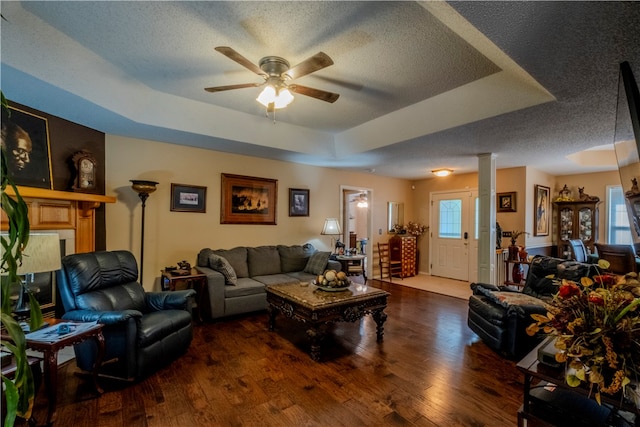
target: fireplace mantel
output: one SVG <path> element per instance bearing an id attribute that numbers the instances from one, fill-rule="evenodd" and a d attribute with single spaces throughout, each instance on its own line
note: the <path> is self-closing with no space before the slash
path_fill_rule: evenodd
<path id="1" fill-rule="evenodd" d="M 95 194 L 62 191 L 43 189 L 39 188 L 18 186 L 18 191 L 23 198 L 29 198 L 50 199 L 74 201 L 100 203 L 116 203 L 116 198 L 112 196 L 107 196 Z M 16 195 L 12 188 L 7 187 L 6 193 L 10 195 Z"/>
<path id="2" fill-rule="evenodd" d="M 116 197 L 94 194 L 70 192 L 18 186 L 18 191 L 28 205 L 31 230 L 75 230 L 75 253 L 90 252 L 95 250 L 95 209 L 99 207 L 101 203 L 116 203 Z M 6 231 L 7 223 L 6 216 L 2 211 L 2 229 Z M 12 188 L 7 188 L 6 193 L 13 196 L 15 193 Z"/>

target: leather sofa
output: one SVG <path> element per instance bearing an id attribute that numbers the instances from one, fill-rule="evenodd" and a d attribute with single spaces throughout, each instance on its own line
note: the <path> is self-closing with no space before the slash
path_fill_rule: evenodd
<path id="1" fill-rule="evenodd" d="M 340 272 L 341 266 L 340 262 L 330 259 L 330 253 L 317 251 L 311 244 L 287 246 L 283 245 L 250 247 L 242 246 L 227 250 L 223 249 L 213 250 L 209 248 L 202 249 L 197 256 L 197 269 L 207 276 L 206 295 L 201 296 L 200 301 L 204 301 L 202 312 L 204 319 L 214 319 L 257 311 L 267 310 L 267 303 L 265 286 L 274 284 L 293 283 L 312 280 L 329 268 Z"/>
<path id="2" fill-rule="evenodd" d="M 540 255 L 532 259 L 524 286 L 521 292 L 509 287 L 478 283 L 471 284 L 473 293 L 469 300 L 468 325 L 489 347 L 509 358 L 520 358 L 538 344 L 543 337 L 539 336 L 529 337 L 525 330 L 533 321 L 531 313 L 546 314 L 545 304 L 557 293 L 562 279 L 579 281 L 581 277 L 596 275 L 595 265 Z"/>
<path id="3" fill-rule="evenodd" d="M 64 311 L 63 319 L 84 322 L 97 322 L 104 325 L 105 351 L 101 373 L 130 380 L 144 377 L 183 354 L 189 347 L 193 335 L 191 309 L 195 294 L 194 290 L 167 292 L 146 292 L 138 282 L 138 268 L 134 257 L 129 251 L 113 251 L 68 255 L 62 259 L 62 269 L 57 271 L 57 284 Z M 97 355 L 97 344 L 91 339 L 74 346 L 77 366 L 84 371 L 92 371 Z"/>

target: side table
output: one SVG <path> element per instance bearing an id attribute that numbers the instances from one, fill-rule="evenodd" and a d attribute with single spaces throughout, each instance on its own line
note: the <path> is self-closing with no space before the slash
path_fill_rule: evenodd
<path id="1" fill-rule="evenodd" d="M 196 292 L 196 300 L 193 308 L 196 312 L 196 320 L 202 321 L 202 310 L 205 306 L 202 300 L 207 283 L 207 279 L 206 275 L 195 268 L 191 268 L 190 270 L 161 270 L 161 281 L 162 289 L 166 291 L 171 291 L 189 289 L 194 289 Z"/>
<path id="2" fill-rule="evenodd" d="M 335 260 L 339 261 L 342 265 L 342 270 L 348 275 L 362 275 L 366 283 L 367 280 L 365 267 L 366 259 L 366 255 L 338 255 Z"/>
<path id="3" fill-rule="evenodd" d="M 26 336 L 26 348 L 43 353 L 44 365 L 43 377 L 48 400 L 48 413 L 46 425 L 51 425 L 55 422 L 56 416 L 58 367 L 57 360 L 58 351 L 65 347 L 80 343 L 88 339 L 95 339 L 98 346 L 98 353 L 92 373 L 92 377 L 95 389 L 100 394 L 104 393 L 98 382 L 98 371 L 101 365 L 105 350 L 105 341 L 102 332 L 103 324 L 88 325 L 83 323 L 66 321 L 59 319 L 44 319 L 50 325 Z M 54 333 L 45 333 L 50 330 L 52 331 L 61 323 L 71 324 L 75 323 L 88 327 L 61 335 Z M 11 337 L 3 332 L 2 339 L 11 342 Z"/>

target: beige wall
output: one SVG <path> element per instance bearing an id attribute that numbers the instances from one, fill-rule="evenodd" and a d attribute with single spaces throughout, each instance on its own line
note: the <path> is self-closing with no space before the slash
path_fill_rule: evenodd
<path id="1" fill-rule="evenodd" d="M 129 179 L 146 179 L 159 181 L 158 190 L 149 197 L 146 207 L 144 285 L 146 289 L 159 289 L 159 271 L 184 259 L 194 264 L 198 251 L 203 248 L 229 248 L 241 245 L 253 246 L 267 244 L 298 244 L 309 242 L 321 250 L 330 250 L 331 237 L 319 235 L 325 217 L 340 217 L 340 186 L 362 187 L 373 191 L 370 201 L 373 235 L 369 236 L 369 272 L 378 274 L 373 250 L 378 241 L 386 241 L 387 202 L 391 200 L 405 202 L 405 223 L 412 221 L 430 225 L 430 197 L 435 192 L 477 189 L 477 173 L 454 175 L 443 178 L 431 178 L 412 182 L 364 173 L 348 172 L 207 150 L 151 141 L 107 135 L 106 144 L 106 195 L 117 195 L 117 203 L 106 206 L 107 250 L 126 249 L 140 257 L 141 202 L 130 187 Z M 617 171 L 554 177 L 531 168 L 522 167 L 496 170 L 496 193 L 516 191 L 517 213 L 497 213 L 497 219 L 503 230 L 520 230 L 533 231 L 534 189 L 535 184 L 550 186 L 552 201 L 566 182 L 577 198 L 578 186 L 584 186 L 587 193 L 605 200 L 606 185 L 620 185 Z M 220 224 L 220 173 L 228 173 L 278 179 L 277 226 Z M 206 214 L 170 212 L 170 183 L 207 186 Z M 288 192 L 289 188 L 310 188 L 310 217 L 288 217 Z M 429 272 L 429 236 L 427 232 L 418 242 L 420 252 L 419 271 Z M 549 246 L 553 244 L 555 229 L 551 226 L 549 236 L 528 236 L 523 243 L 529 247 Z M 605 220 L 604 203 L 600 203 L 598 241 L 604 241 Z M 503 248 L 509 244 L 508 239 L 503 239 Z"/>
<path id="2" fill-rule="evenodd" d="M 194 265 L 197 254 L 201 248 L 230 248 L 242 245 L 252 246 L 267 244 L 302 244 L 308 241 L 320 250 L 330 250 L 331 237 L 320 235 L 325 217 L 340 217 L 340 185 L 346 185 L 372 189 L 373 195 L 370 201 L 373 235 L 369 236 L 368 255 L 379 239 L 386 240 L 386 205 L 389 200 L 404 201 L 408 213 L 413 210 L 411 189 L 409 181 L 376 176 L 372 174 L 348 172 L 207 150 L 152 141 L 106 135 L 106 195 L 117 195 L 117 203 L 106 205 L 107 250 L 123 249 L 130 250 L 139 258 L 140 252 L 141 202 L 130 186 L 129 179 L 146 179 L 160 182 L 157 189 L 146 202 L 144 284 L 146 289 L 159 289 L 160 270 L 185 259 Z M 221 173 L 239 174 L 278 180 L 277 225 L 250 225 L 220 224 L 220 199 Z M 199 185 L 207 187 L 206 213 L 170 212 L 170 183 Z M 288 217 L 288 192 L 289 188 L 310 188 L 310 217 Z"/>

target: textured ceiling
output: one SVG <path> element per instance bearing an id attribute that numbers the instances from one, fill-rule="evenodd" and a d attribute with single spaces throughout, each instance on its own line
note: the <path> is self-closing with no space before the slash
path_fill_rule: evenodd
<path id="1" fill-rule="evenodd" d="M 613 142 L 619 62 L 629 60 L 637 77 L 640 73 L 640 4 L 631 2 L 242 2 L 2 2 L 1 54 L 2 90 L 12 100 L 106 132 L 278 159 L 413 179 L 431 176 L 429 170 L 447 166 L 459 173 L 477 170 L 477 154 L 496 152 L 498 168 L 528 165 L 555 174 L 611 170 L 615 162 L 611 150 L 598 158 L 612 158 L 581 167 L 566 156 Z M 268 54 L 282 56 L 294 65 L 323 50 L 336 64 L 295 81 L 300 84 L 341 94 L 334 105 L 299 95 L 289 107 L 276 113 L 276 125 L 255 100 L 260 89 L 252 88 L 216 93 L 204 92 L 203 87 L 262 82 L 260 77 L 213 50 L 217 46 L 230 46 L 255 63 Z"/>

